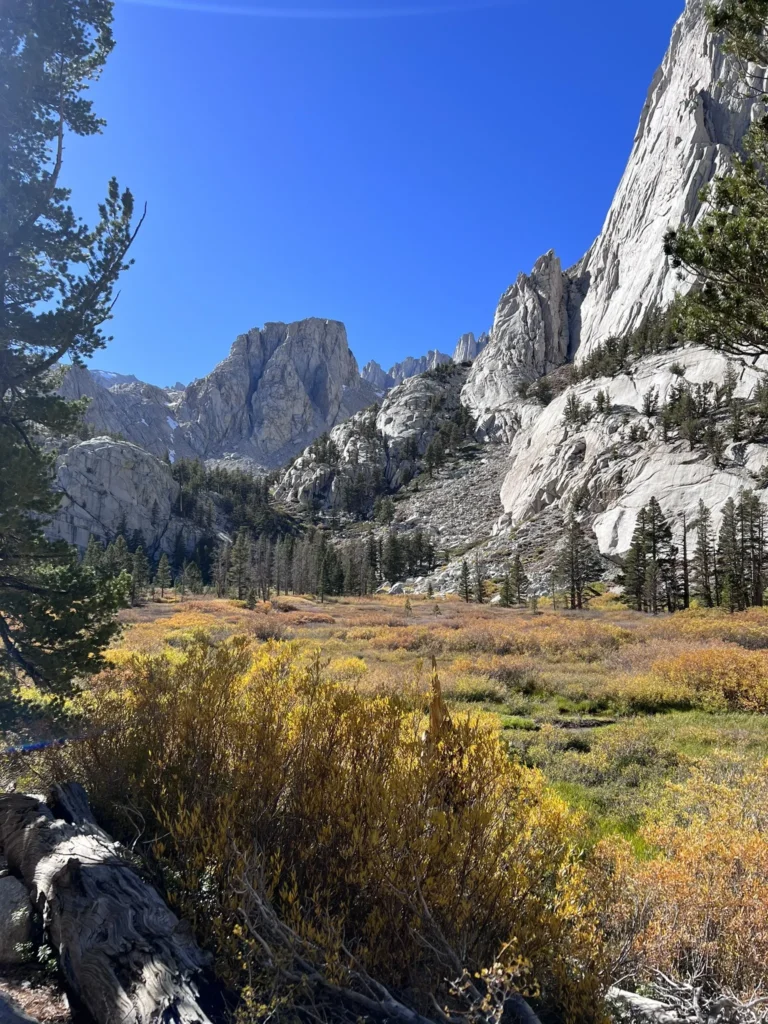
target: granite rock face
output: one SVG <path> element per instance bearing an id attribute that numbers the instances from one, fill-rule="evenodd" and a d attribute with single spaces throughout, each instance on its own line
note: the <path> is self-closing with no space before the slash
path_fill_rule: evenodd
<path id="1" fill-rule="evenodd" d="M 685 441 L 664 442 L 659 416 L 644 416 L 644 395 L 655 388 L 662 405 L 672 387 L 684 380 L 693 385 L 724 381 L 727 362 L 722 355 L 696 347 L 644 359 L 628 373 L 575 385 L 551 402 L 531 424 L 517 433 L 510 450 L 511 466 L 500 491 L 505 514 L 499 529 L 557 511 L 564 515 L 577 495 L 586 508 L 602 554 L 614 556 L 628 550 L 638 513 L 654 495 L 666 511 L 685 512 L 691 524 L 700 499 L 712 509 L 716 525 L 724 502 L 744 488 L 755 488 L 757 475 L 768 462 L 768 447 L 756 444 L 730 445 L 720 467 L 700 448 L 691 451 Z M 567 424 L 564 416 L 567 399 L 575 393 L 581 403 L 593 403 L 599 390 L 610 396 L 611 412 L 595 415 L 581 428 Z M 736 397 L 748 398 L 761 375 L 761 367 L 738 368 L 739 376 Z"/>
<path id="2" fill-rule="evenodd" d="M 608 337 L 637 328 L 648 309 L 668 304 L 676 290 L 688 287 L 677 280 L 662 256 L 663 238 L 668 228 L 695 222 L 702 210 L 699 194 L 702 187 L 730 165 L 752 121 L 761 110 L 760 96 L 765 90 L 765 75 L 761 71 L 753 80 L 753 88 L 747 91 L 741 83 L 742 69 L 723 53 L 718 40 L 708 32 L 704 0 L 688 0 L 684 12 L 675 26 L 668 51 L 651 84 L 627 166 L 598 240 L 568 276 L 581 281 L 585 294 L 571 346 L 583 356 Z"/>
<path id="3" fill-rule="evenodd" d="M 607 338 L 636 329 L 649 310 L 668 304 L 676 290 L 685 290 L 687 283 L 679 281 L 663 258 L 663 237 L 669 228 L 696 222 L 703 209 L 698 195 L 702 187 L 730 165 L 754 117 L 762 110 L 758 97 L 767 84 L 758 72 L 749 95 L 739 84 L 740 71 L 708 31 L 704 0 L 690 0 L 675 26 L 670 47 L 650 87 L 627 166 L 598 239 L 577 265 L 564 273 L 556 255 L 550 251 L 538 261 L 530 275 L 521 275 L 500 300 L 488 346 L 475 363 L 463 397 L 487 436 L 510 441 L 524 416 L 517 394 L 520 382 L 531 380 L 575 357 L 577 361 Z"/>
<path id="4" fill-rule="evenodd" d="M 327 446 L 310 445 L 291 465 L 280 480 L 277 491 L 277 498 L 307 507 L 317 504 L 341 509 L 349 482 L 365 483 L 371 495 L 380 491 L 383 483 L 394 490 L 411 477 L 417 467 L 412 454 L 422 455 L 439 429 L 459 411 L 461 389 L 468 371 L 460 365 L 439 373 L 408 378 L 388 393 L 379 410 L 367 410 L 334 428 L 329 434 L 338 457 L 329 462 Z"/>
<path id="5" fill-rule="evenodd" d="M 279 466 L 304 448 L 316 436 L 376 401 L 376 391 L 360 377 L 354 356 L 349 349 L 344 325 L 336 321 L 310 319 L 291 324 L 271 323 L 237 338 L 229 355 L 209 375 L 181 390 L 159 388 L 122 379 L 108 387 L 109 380 L 74 367 L 65 377 L 61 390 L 67 398 L 89 397 L 90 403 L 86 418 L 96 432 L 124 438 L 158 456 L 215 459 L 233 455 L 249 460 L 254 467 L 270 469 Z"/>
<path id="6" fill-rule="evenodd" d="M 379 395 L 383 395 L 394 386 L 395 382 L 393 377 L 375 360 L 371 360 L 361 369 L 361 377 L 373 387 Z"/>
<path id="7" fill-rule="evenodd" d="M 472 362 L 487 345 L 489 338 L 488 334 L 484 333 L 476 339 L 474 333 L 470 332 L 460 337 L 455 347 L 452 358 L 455 363 Z"/>
<path id="8" fill-rule="evenodd" d="M 139 531 L 149 554 L 159 557 L 159 553 L 173 554 L 180 534 L 186 550 L 192 550 L 199 536 L 190 524 L 173 513 L 180 490 L 167 464 L 137 445 L 104 437 L 77 443 L 66 449 L 57 460 L 55 487 L 62 492 L 62 501 L 46 532 L 51 539 L 62 539 L 81 550 L 85 549 L 91 536 L 103 543 L 113 540 L 123 526 L 128 537 Z"/>
<path id="9" fill-rule="evenodd" d="M 569 278 L 563 272 L 558 258 L 552 251 L 538 260 L 530 275 L 522 274 L 502 297 L 497 309 L 489 340 L 474 362 L 461 398 L 475 417 L 480 435 L 493 440 L 509 442 L 530 412 L 520 394 L 532 381 L 564 364 L 569 357 L 570 319 L 573 314 L 573 292 Z"/>

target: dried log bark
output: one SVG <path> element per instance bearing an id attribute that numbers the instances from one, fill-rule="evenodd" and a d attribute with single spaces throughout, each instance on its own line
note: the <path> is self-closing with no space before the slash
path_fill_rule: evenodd
<path id="1" fill-rule="evenodd" d="M 69 987 L 98 1024 L 211 1024 L 200 1003 L 199 988 L 210 960 L 196 944 L 192 936 L 152 887 L 143 881 L 121 847 L 94 823 L 83 790 L 76 786 L 58 787 L 53 802 L 72 822 L 55 818 L 49 807 L 35 798 L 16 794 L 0 796 L 0 844 L 12 870 L 20 873 L 41 913 Z"/>
<path id="2" fill-rule="evenodd" d="M 38 1024 L 37 1020 L 27 1014 L 10 999 L 2 994 L 0 994 L 0 1024 Z"/>

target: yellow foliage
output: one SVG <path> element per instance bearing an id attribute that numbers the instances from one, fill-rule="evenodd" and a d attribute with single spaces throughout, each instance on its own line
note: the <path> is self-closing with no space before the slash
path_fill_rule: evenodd
<path id="1" fill-rule="evenodd" d="M 673 658 L 655 662 L 652 672 L 663 684 L 682 694 L 687 692 L 691 698 L 691 706 L 699 706 L 711 710 L 740 710 L 765 712 L 768 708 L 768 657 L 764 652 L 747 651 L 734 647 L 713 647 L 685 653 Z"/>
<path id="2" fill-rule="evenodd" d="M 503 947 L 511 959 L 531 964 L 531 983 L 572 1022 L 601 1020 L 602 945 L 575 816 L 547 789 L 540 773 L 510 762 L 493 729 L 454 713 L 433 742 L 424 742 L 424 689 L 415 703 L 398 694 L 368 696 L 340 678 L 360 670 L 355 658 L 325 672 L 319 655 L 303 667 L 292 645 L 272 642 L 256 647 L 241 637 L 216 646 L 197 635 L 178 660 L 137 654 L 98 679 L 89 701 L 92 721 L 107 732 L 58 754 L 58 771 L 78 775 L 112 828 L 122 827 L 114 808 L 130 805 L 162 839 L 154 849 L 168 888 L 202 937 L 218 950 L 220 970 L 235 984 L 248 985 L 259 957 L 238 916 L 240 887 L 260 875 L 283 921 L 324 950 L 324 964 L 343 976 L 342 944 L 374 976 L 402 991 L 413 991 L 426 1008 L 430 992 L 445 1000 L 446 965 L 437 951 L 445 940 L 472 972 L 492 967 Z"/>
<path id="3" fill-rule="evenodd" d="M 741 766 L 739 780 L 713 768 L 694 771 L 684 786 L 671 786 L 657 819 L 642 834 L 656 854 L 649 859 L 638 861 L 631 855 L 628 844 L 616 839 L 602 844 L 599 853 L 605 867 L 607 921 L 617 947 L 629 948 L 635 981 L 648 981 L 659 970 L 674 977 L 696 977 L 702 986 L 727 987 L 749 999 L 764 982 L 768 968 L 768 930 L 765 925 L 768 888 L 768 766 L 753 771 Z"/>

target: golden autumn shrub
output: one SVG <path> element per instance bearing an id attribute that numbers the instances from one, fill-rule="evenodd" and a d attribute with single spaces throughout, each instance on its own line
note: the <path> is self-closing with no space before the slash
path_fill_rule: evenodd
<path id="1" fill-rule="evenodd" d="M 493 729 L 458 715 L 437 734 L 425 734 L 423 701 L 392 694 L 368 696 L 314 659 L 303 667 L 292 644 L 270 643 L 255 647 L 240 637 L 216 646 L 198 635 L 180 658 L 134 656 L 100 677 L 88 699 L 92 726 L 105 732 L 57 754 L 56 771 L 81 778 L 104 820 L 125 836 L 128 821 L 142 820 L 169 892 L 204 941 L 217 950 L 219 969 L 231 983 L 258 993 L 264 987 L 263 952 L 242 916 L 247 893 L 262 892 L 279 915 L 317 954 L 322 970 L 337 983 L 348 982 L 356 963 L 430 1013 L 432 994 L 445 1005 L 457 962 L 473 973 L 493 964 L 499 954 L 525 969 L 526 987 L 573 1022 L 601 1021 L 602 943 L 584 860 L 578 846 L 578 820 L 545 786 L 541 774 L 510 762 Z M 349 680 L 351 665 L 338 663 L 339 674 Z"/>
<path id="2" fill-rule="evenodd" d="M 689 696 L 691 706 L 716 711 L 735 710 L 765 712 L 768 708 L 768 655 L 757 651 L 747 651 L 734 647 L 710 647 L 684 653 L 672 658 L 660 660 L 653 665 L 652 674 L 662 685 L 679 694 Z"/>
<path id="3" fill-rule="evenodd" d="M 763 986 L 768 969 L 768 929 L 765 922 L 768 903 L 768 765 L 755 770 L 742 767 L 728 779 L 723 767 L 710 767 L 696 770 L 685 784 L 669 786 L 668 795 L 655 821 L 644 829 L 643 836 L 653 854 L 647 860 L 636 860 L 627 844 L 620 840 L 605 841 L 599 851 L 607 882 L 604 898 L 607 928 L 612 934 L 614 950 L 623 952 L 623 972 L 638 982 L 654 981 L 657 971 L 678 979 L 693 980 L 709 993 L 729 989 L 748 1000 Z"/>

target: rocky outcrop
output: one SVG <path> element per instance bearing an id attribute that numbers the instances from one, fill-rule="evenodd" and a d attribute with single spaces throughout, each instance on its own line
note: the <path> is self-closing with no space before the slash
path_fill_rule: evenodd
<path id="1" fill-rule="evenodd" d="M 361 378 L 372 385 L 379 395 L 383 395 L 395 385 L 394 378 L 388 373 L 383 368 L 377 361 L 371 360 L 365 365 L 361 371 Z"/>
<path id="2" fill-rule="evenodd" d="M 178 397 L 163 389 L 138 381 L 120 381 L 110 385 L 108 380 L 84 368 L 72 367 L 63 379 L 60 391 L 68 399 L 88 398 L 86 422 L 96 434 L 129 441 L 158 457 L 163 457 L 169 452 L 172 460 L 184 457 L 197 457 L 201 454 L 198 437 L 188 427 L 182 428 L 178 422 Z"/>
<path id="3" fill-rule="evenodd" d="M 629 373 L 575 385 L 550 403 L 533 423 L 516 434 L 510 453 L 512 464 L 500 492 L 505 512 L 499 530 L 554 511 L 564 514 L 577 496 L 590 517 L 602 555 L 614 556 L 628 550 L 638 511 L 654 496 L 668 512 L 685 512 L 692 523 L 700 499 L 712 509 L 716 523 L 724 502 L 743 488 L 755 488 L 757 475 L 768 462 L 768 447 L 756 444 L 731 445 L 720 467 L 700 448 L 691 451 L 686 441 L 665 442 L 658 416 L 644 416 L 644 395 L 655 388 L 663 405 L 671 387 L 686 379 L 692 385 L 724 380 L 727 363 L 723 356 L 707 350 L 693 348 L 645 359 Z M 593 404 L 599 390 L 609 397 L 611 410 L 607 415 L 594 413 L 583 427 L 566 423 L 565 410 L 569 398 L 575 394 L 582 404 Z M 749 397 L 761 375 L 760 367 L 740 368 L 736 397 Z"/>
<path id="4" fill-rule="evenodd" d="M 456 345 L 452 357 L 432 349 L 424 356 L 416 358 L 410 356 L 400 362 L 395 364 L 387 371 L 375 360 L 369 361 L 361 370 L 361 377 L 375 388 L 382 397 L 389 390 L 410 377 L 416 376 L 436 367 L 453 362 L 457 364 L 472 362 L 485 347 L 490 337 L 484 332 L 477 340 L 472 332 L 461 335 Z"/>
<path id="5" fill-rule="evenodd" d="M 66 398 L 88 397 L 90 404 L 85 418 L 96 432 L 124 438 L 159 456 L 215 459 L 238 455 L 256 468 L 273 468 L 283 464 L 321 433 L 376 401 L 376 391 L 359 376 L 356 361 L 348 346 L 344 325 L 336 321 L 310 319 L 291 324 L 271 323 L 237 338 L 229 355 L 209 375 L 181 390 L 157 388 L 140 382 L 121 380 L 108 386 L 109 380 L 79 368 L 69 370 L 60 389 Z"/>
<path id="6" fill-rule="evenodd" d="M 433 348 L 423 356 L 416 358 L 409 356 L 402 361 L 394 364 L 388 371 L 396 386 L 409 378 L 422 374 L 439 366 L 451 362 L 451 357 Z"/>
<path id="7" fill-rule="evenodd" d="M 515 394 L 519 382 L 547 372 L 571 357 L 582 358 L 608 337 L 626 333 L 637 327 L 649 310 L 668 304 L 675 292 L 689 286 L 678 279 L 663 257 L 663 239 L 668 228 L 695 222 L 703 210 L 699 195 L 702 187 L 731 164 L 756 113 L 761 110 L 760 97 L 767 84 L 757 74 L 748 93 L 740 83 L 740 69 L 724 53 L 707 27 L 704 0 L 690 0 L 675 26 L 670 47 L 650 87 L 627 166 L 599 237 L 581 261 L 563 275 L 558 258 L 551 251 L 537 262 L 530 276 L 521 275 L 501 299 L 488 347 L 476 363 L 464 397 L 488 435 L 510 440 L 521 419 Z"/>
<path id="8" fill-rule="evenodd" d="M 336 321 L 311 319 L 292 324 L 270 323 L 236 339 L 229 356 L 210 375 L 188 386 L 178 407 L 178 421 L 202 457 L 236 453 L 249 456 L 261 467 L 279 467 L 323 432 L 376 400 L 375 392 L 360 378 L 356 362 L 348 346 L 344 325 Z"/>
<path id="9" fill-rule="evenodd" d="M 552 251 L 538 260 L 530 275 L 522 274 L 503 296 L 498 306 L 488 343 L 474 362 L 461 398 L 475 417 L 480 435 L 493 440 L 509 441 L 530 414 L 535 414 L 537 407 L 528 408 L 521 394 L 532 381 L 564 364 L 569 357 L 570 321 L 573 314 L 573 292 L 569 278 L 563 272 L 558 257 Z"/>
<path id="10" fill-rule="evenodd" d="M 389 392 L 379 410 L 368 410 L 335 427 L 329 434 L 330 445 L 322 440 L 308 447 L 291 465 L 280 480 L 276 493 L 279 499 L 307 507 L 321 506 L 343 509 L 352 485 L 368 496 L 370 506 L 376 494 L 397 489 L 417 472 L 418 460 L 442 425 L 452 420 L 460 410 L 460 394 L 467 372 L 464 367 L 454 366 L 408 379 Z"/>
<path id="11" fill-rule="evenodd" d="M 81 442 L 68 448 L 58 459 L 55 485 L 62 493 L 61 505 L 46 529 L 49 538 L 64 540 L 81 550 L 85 549 L 91 536 L 103 543 L 113 540 L 122 528 L 129 539 L 138 531 L 147 550 L 153 557 L 163 553 L 174 554 L 180 534 L 186 550 L 192 550 L 200 536 L 190 524 L 174 514 L 179 488 L 168 465 L 137 445 L 104 437 Z"/>
<path id="12" fill-rule="evenodd" d="M 669 228 L 694 222 L 701 213 L 700 189 L 730 165 L 754 116 L 761 109 L 760 96 L 765 90 L 765 77 L 755 77 L 748 91 L 741 83 L 742 69 L 724 55 L 717 39 L 708 31 L 704 0 L 688 0 L 684 13 L 675 25 L 670 47 L 651 84 L 627 166 L 598 239 L 569 276 L 583 281 L 586 291 L 572 345 L 583 356 L 606 338 L 633 330 L 650 308 L 668 304 L 676 289 L 688 287 L 677 280 L 662 256 L 663 236 Z"/>
<path id="13" fill-rule="evenodd" d="M 472 332 L 468 332 L 460 337 L 455 347 L 452 358 L 455 363 L 472 362 L 487 345 L 489 338 L 488 334 L 483 333 L 477 340 Z"/>

